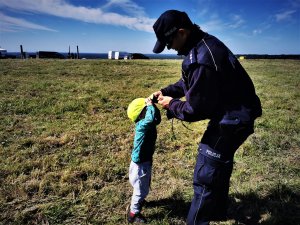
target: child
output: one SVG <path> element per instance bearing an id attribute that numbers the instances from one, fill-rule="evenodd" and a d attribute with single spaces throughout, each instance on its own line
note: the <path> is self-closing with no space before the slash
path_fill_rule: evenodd
<path id="1" fill-rule="evenodd" d="M 161 121 L 160 111 L 158 109 L 150 98 L 145 99 L 143 98 L 137 98 L 130 103 L 128 107 L 127 114 L 130 119 L 135 123 L 135 131 L 134 144 L 131 156 L 131 162 L 129 170 L 129 181 L 133 188 L 133 193 L 130 206 L 128 206 L 127 219 L 129 223 L 146 223 L 146 219 L 141 214 L 142 207 L 145 199 L 149 192 L 151 176 L 152 166 L 152 158 L 155 148 L 155 144 L 157 136 L 157 132 L 156 127 Z"/>

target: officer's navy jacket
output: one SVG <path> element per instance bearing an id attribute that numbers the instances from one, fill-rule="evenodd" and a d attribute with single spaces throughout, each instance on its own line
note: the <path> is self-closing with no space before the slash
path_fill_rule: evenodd
<path id="1" fill-rule="evenodd" d="M 180 120 L 191 122 L 206 119 L 221 121 L 232 118 L 236 119 L 240 122 L 247 123 L 252 121 L 262 113 L 260 101 L 255 92 L 254 86 L 250 78 L 237 59 L 225 45 L 214 36 L 202 32 L 201 38 L 197 36 L 198 40 L 194 40 L 194 46 L 188 52 L 182 63 L 182 77 L 178 82 L 167 87 L 161 90 L 163 95 L 173 97 L 169 104 L 168 118 L 174 117 Z M 186 96 L 186 101 L 181 101 L 180 98 Z"/>

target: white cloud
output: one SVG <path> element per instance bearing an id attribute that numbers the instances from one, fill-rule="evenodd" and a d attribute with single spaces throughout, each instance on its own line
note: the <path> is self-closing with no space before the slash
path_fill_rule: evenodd
<path id="1" fill-rule="evenodd" d="M 263 31 L 260 29 L 255 29 L 254 31 L 253 29 L 253 34 L 254 36 L 262 33 Z"/>
<path id="2" fill-rule="evenodd" d="M 259 28 L 255 28 L 252 32 L 253 37 L 254 36 L 259 35 L 263 33 L 272 27 L 272 25 L 270 23 L 266 22 L 262 23 L 257 27 Z"/>
<path id="3" fill-rule="evenodd" d="M 197 16 L 197 17 L 201 19 L 206 17 L 210 11 L 211 10 L 207 7 L 201 7 L 200 9 L 196 8 L 192 9 L 192 10 Z"/>
<path id="4" fill-rule="evenodd" d="M 232 22 L 228 25 L 229 27 L 234 29 L 238 28 L 245 23 L 244 19 L 239 15 L 233 15 L 232 18 Z"/>
<path id="5" fill-rule="evenodd" d="M 222 30 L 224 29 L 224 25 L 222 21 L 218 19 L 213 19 L 211 20 L 206 22 L 201 25 L 200 24 L 201 29 L 207 32 Z"/>
<path id="6" fill-rule="evenodd" d="M 289 21 L 292 17 L 292 15 L 297 11 L 295 10 L 287 10 L 289 11 L 285 11 L 277 14 L 275 16 L 277 22 L 285 21 Z"/>
<path id="7" fill-rule="evenodd" d="M 8 16 L 0 12 L 1 22 L 1 30 L 3 31 L 10 32 L 14 32 L 18 30 L 27 29 L 41 30 L 50 31 L 56 32 L 56 30 L 48 28 L 44 26 L 39 25 L 34 23 L 29 22 L 23 19 L 16 18 Z"/>
<path id="8" fill-rule="evenodd" d="M 108 1 L 105 5 L 101 7 L 102 10 L 107 11 L 111 11 L 115 9 L 120 9 L 129 14 L 137 17 L 145 17 L 145 15 L 146 15 L 143 7 L 141 7 L 135 3 L 130 0 L 108 0 Z"/>
<path id="9" fill-rule="evenodd" d="M 104 6 L 104 10 L 100 8 L 91 8 L 80 6 L 75 6 L 70 4 L 64 0 L 34 0 L 36 1 L 28 0 L 0 0 L 0 6 L 15 10 L 18 10 L 22 12 L 29 12 L 42 14 L 46 14 L 59 17 L 67 18 L 90 23 L 103 24 L 107 24 L 126 27 L 130 29 L 151 32 L 153 33 L 152 26 L 156 20 L 143 16 L 138 17 L 132 16 L 122 15 L 118 13 L 108 12 L 104 11 L 107 9 L 118 3 L 122 3 L 124 11 L 133 13 L 134 10 L 136 10 L 135 15 L 143 15 L 143 11 L 141 7 L 138 6 L 134 3 L 129 0 L 111 0 Z"/>
<path id="10" fill-rule="evenodd" d="M 223 30 L 228 28 L 235 29 L 236 29 L 242 26 L 245 22 L 240 15 L 233 15 L 230 22 L 228 23 L 221 20 L 217 14 L 215 14 L 211 16 L 210 20 L 209 20 L 201 25 L 201 28 L 208 32 L 214 31 L 218 31 Z"/>

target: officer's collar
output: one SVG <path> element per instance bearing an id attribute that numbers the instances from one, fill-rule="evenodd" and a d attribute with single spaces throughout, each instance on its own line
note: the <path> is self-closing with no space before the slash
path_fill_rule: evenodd
<path id="1" fill-rule="evenodd" d="M 194 26 L 188 38 L 187 39 L 186 44 L 183 50 L 182 51 L 178 51 L 178 55 L 182 55 L 187 56 L 192 48 L 196 46 L 199 41 L 204 37 L 206 33 L 202 31 L 198 25 L 194 24 Z"/>

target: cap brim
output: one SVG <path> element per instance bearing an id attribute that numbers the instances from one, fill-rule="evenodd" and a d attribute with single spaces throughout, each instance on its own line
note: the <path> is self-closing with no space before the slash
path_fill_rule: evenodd
<path id="1" fill-rule="evenodd" d="M 160 42 L 162 41 L 157 40 L 157 41 L 153 49 L 153 52 L 158 54 L 159 53 L 160 53 L 165 49 L 166 43 Z"/>

